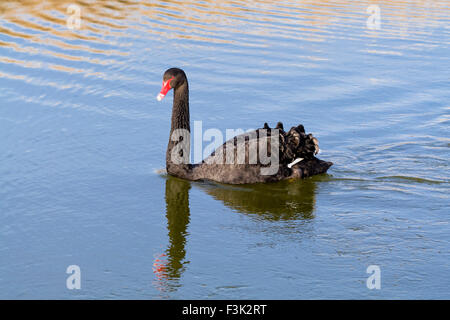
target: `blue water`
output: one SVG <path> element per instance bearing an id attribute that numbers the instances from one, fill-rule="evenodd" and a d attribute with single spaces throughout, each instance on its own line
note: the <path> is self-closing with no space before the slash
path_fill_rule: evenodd
<path id="1" fill-rule="evenodd" d="M 379 1 L 380 28 L 369 29 L 368 1 L 76 1 L 9 1 L 0 3 L 0 265 L 0 298 L 29 299 L 336 299 L 450 299 L 449 165 L 450 129 L 450 7 L 448 1 Z M 320 140 L 320 158 L 335 163 L 327 174 L 304 180 L 252 186 L 229 186 L 203 182 L 184 182 L 163 173 L 170 124 L 171 94 L 162 102 L 156 101 L 165 69 L 176 66 L 184 69 L 189 79 L 191 121 L 202 121 L 203 129 L 249 129 L 282 121 L 286 129 L 301 123 Z M 81 30 L 67 28 L 67 7 L 74 2 L 81 8 Z M 78 265 L 81 271 L 81 290 L 66 288 L 67 266 Z M 368 289 L 366 282 L 370 264 L 381 269 L 381 289 Z"/>

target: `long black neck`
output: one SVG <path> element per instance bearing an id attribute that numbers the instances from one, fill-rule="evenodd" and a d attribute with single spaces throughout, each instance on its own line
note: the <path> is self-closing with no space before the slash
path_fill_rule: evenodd
<path id="1" fill-rule="evenodd" d="M 182 85 L 174 89 L 173 104 L 171 123 L 171 133 L 176 129 L 186 129 L 190 131 L 189 106 L 189 90 L 187 80 Z"/>
<path id="2" fill-rule="evenodd" d="M 173 104 L 171 122 L 171 127 L 168 146 L 166 154 L 166 168 L 168 173 L 175 176 L 188 179 L 191 172 L 191 165 L 189 164 L 190 140 L 189 135 L 180 139 L 180 135 L 176 133 L 183 132 L 176 129 L 184 129 L 183 131 L 186 132 L 190 133 L 189 101 L 189 91 L 187 79 L 183 84 L 174 89 Z M 188 146 L 183 151 L 179 151 L 181 145 L 174 149 L 181 141 L 181 139 L 187 139 L 182 142 Z M 180 157 L 184 159 L 181 164 L 173 160 L 175 152 Z"/>

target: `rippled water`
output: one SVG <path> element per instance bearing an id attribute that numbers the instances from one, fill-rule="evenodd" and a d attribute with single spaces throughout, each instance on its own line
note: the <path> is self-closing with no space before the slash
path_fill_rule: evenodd
<path id="1" fill-rule="evenodd" d="M 379 1 L 381 28 L 368 29 L 368 1 L 57 1 L 0 1 L 0 298 L 243 298 L 305 299 L 319 298 L 450 298 L 449 233 L 450 9 L 449 1 Z M 328 174 L 301 181 L 241 187 L 182 181 L 162 174 L 169 131 L 171 98 L 159 103 L 154 99 L 160 88 L 163 71 L 172 66 L 182 67 L 189 77 L 191 97 L 191 121 L 202 120 L 204 129 L 252 128 L 283 121 L 286 128 L 301 123 L 320 140 L 322 159 L 335 162 Z M 77 264 L 81 269 L 81 290 L 66 289 L 66 267 Z M 67 7 L 74 2 L 81 7 L 81 30 L 67 28 Z M 381 290 L 366 288 L 368 265 L 378 265 L 381 270 Z"/>

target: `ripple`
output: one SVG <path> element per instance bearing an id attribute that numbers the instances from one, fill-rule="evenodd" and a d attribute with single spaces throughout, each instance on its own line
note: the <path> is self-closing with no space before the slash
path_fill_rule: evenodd
<path id="1" fill-rule="evenodd" d="M 417 177 L 407 176 L 384 176 L 382 177 L 378 177 L 375 179 L 380 180 L 398 181 L 413 182 L 419 183 L 434 184 L 445 184 L 450 182 L 448 181 L 443 181 L 427 179 Z"/>

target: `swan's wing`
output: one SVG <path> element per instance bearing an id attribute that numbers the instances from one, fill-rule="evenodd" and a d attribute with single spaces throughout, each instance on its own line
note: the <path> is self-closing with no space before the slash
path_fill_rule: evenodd
<path id="1" fill-rule="evenodd" d="M 256 165 L 260 164 L 258 153 L 259 149 L 258 145 L 263 146 L 267 146 L 267 157 L 271 157 L 271 136 L 267 132 L 260 129 L 257 129 L 252 131 L 246 132 L 236 136 L 228 140 L 212 152 L 210 156 L 202 161 L 206 163 L 227 164 L 247 164 Z"/>
<path id="2" fill-rule="evenodd" d="M 288 132 L 284 132 L 282 123 L 278 123 L 275 129 L 270 129 L 266 123 L 262 128 L 240 134 L 228 140 L 214 151 L 204 162 L 208 163 L 225 164 L 254 164 L 267 163 L 266 157 L 278 157 L 279 164 L 289 165 L 289 168 L 299 162 L 299 159 L 312 159 L 319 151 L 318 140 L 310 134 L 305 134 L 304 127 L 301 125 L 291 128 Z M 264 157 L 261 161 L 260 157 Z"/>
<path id="3" fill-rule="evenodd" d="M 289 177 L 302 178 L 315 174 L 324 173 L 333 164 L 325 162 L 314 157 L 318 145 L 317 140 L 311 134 L 307 135 L 298 128 L 294 127 L 286 133 L 283 129 L 276 130 L 270 129 L 270 136 L 268 130 L 264 128 L 244 133 L 230 139 L 220 146 L 207 158 L 193 167 L 195 179 L 204 179 L 226 183 L 236 184 L 278 181 Z M 272 149 L 273 143 L 272 139 L 276 140 L 278 146 Z M 259 146 L 268 146 L 260 153 Z"/>

